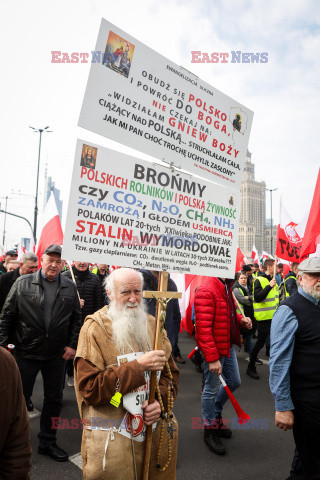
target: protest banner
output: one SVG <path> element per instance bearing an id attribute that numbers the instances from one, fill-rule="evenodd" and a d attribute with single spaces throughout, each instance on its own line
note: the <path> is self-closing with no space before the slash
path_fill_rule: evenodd
<path id="1" fill-rule="evenodd" d="M 78 139 L 76 150 L 63 247 L 63 258 L 94 263 L 100 263 L 181 273 L 234 278 L 240 208 L 240 192 L 211 183 L 204 180 L 158 164 L 146 162 Z"/>
<path id="2" fill-rule="evenodd" d="M 242 174 L 252 122 L 253 113 L 249 109 L 156 52 L 107 21 L 102 19 L 95 52 L 92 52 L 92 63 L 79 121 L 80 126 L 169 163 L 224 186 L 240 189 Z"/>
<path id="3" fill-rule="evenodd" d="M 276 255 L 283 260 L 291 262 L 299 262 L 304 235 L 307 220 L 306 216 L 299 224 L 293 221 L 289 216 L 284 206 L 281 197 L 280 202 L 280 209 L 279 222 L 277 231 L 276 250 Z"/>

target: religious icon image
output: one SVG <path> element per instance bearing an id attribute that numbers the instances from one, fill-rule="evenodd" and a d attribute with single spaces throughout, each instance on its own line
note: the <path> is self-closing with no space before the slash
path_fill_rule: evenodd
<path id="1" fill-rule="evenodd" d="M 233 128 L 239 131 L 240 133 L 241 129 L 241 116 L 240 114 L 236 114 L 236 116 L 234 120 L 233 121 Z"/>
<path id="2" fill-rule="evenodd" d="M 244 135 L 246 133 L 248 126 L 247 128 L 248 118 L 246 113 L 242 108 L 236 107 L 232 107 L 230 108 L 229 119 L 230 124 L 231 122 L 232 128 L 232 136 L 231 134 L 232 141 L 232 145 L 233 145 L 237 144 L 240 139 L 240 135 Z"/>
<path id="3" fill-rule="evenodd" d="M 135 46 L 110 30 L 104 56 L 103 64 L 107 67 L 124 76 L 128 78 L 132 62 Z"/>
<path id="4" fill-rule="evenodd" d="M 87 168 L 95 170 L 97 154 L 97 148 L 84 144 L 83 143 L 80 165 Z"/>

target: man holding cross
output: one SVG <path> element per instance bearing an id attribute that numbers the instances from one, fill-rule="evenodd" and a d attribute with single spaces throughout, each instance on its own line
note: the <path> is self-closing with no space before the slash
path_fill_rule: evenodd
<path id="1" fill-rule="evenodd" d="M 80 334 L 75 362 L 75 387 L 80 414 L 84 427 L 82 445 L 83 473 L 86 480 L 115 478 L 119 480 L 135 480 L 141 477 L 144 449 L 145 425 L 156 424 L 152 439 L 152 445 L 149 478 L 175 480 L 177 436 L 178 425 L 172 416 L 172 425 L 163 418 L 159 419 L 163 407 L 167 412 L 167 403 L 171 404 L 177 393 L 179 372 L 171 356 L 171 346 L 164 330 L 162 349 L 151 350 L 154 342 L 155 324 L 154 318 L 146 313 L 142 300 L 142 290 L 143 278 L 140 272 L 127 268 L 122 268 L 112 272 L 107 281 L 107 292 L 111 303 L 86 318 Z M 149 390 L 149 371 L 159 371 L 159 386 L 157 399 L 153 404 L 148 404 Z M 162 422 L 166 427 L 163 432 L 163 438 L 159 442 Z M 167 463 L 169 455 L 171 460 L 165 472 L 160 471 Z M 166 295 L 162 291 L 161 300 Z"/>

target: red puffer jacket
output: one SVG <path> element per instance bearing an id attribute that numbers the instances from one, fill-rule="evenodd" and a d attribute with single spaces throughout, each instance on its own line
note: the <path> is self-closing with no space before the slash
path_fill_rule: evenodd
<path id="1" fill-rule="evenodd" d="M 207 279 L 196 291 L 195 299 L 196 337 L 197 344 L 203 354 L 205 359 L 208 363 L 216 361 L 221 357 L 230 357 L 230 311 L 229 304 L 224 284 L 217 278 L 212 277 Z M 238 328 L 238 339 L 237 344 L 241 345 L 240 340 L 240 331 Z M 237 314 L 237 319 L 239 323 L 243 316 Z"/>

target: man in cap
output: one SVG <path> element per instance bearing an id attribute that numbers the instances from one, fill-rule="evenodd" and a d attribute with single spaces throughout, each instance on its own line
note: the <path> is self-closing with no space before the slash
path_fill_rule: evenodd
<path id="1" fill-rule="evenodd" d="M 154 318 L 147 313 L 142 301 L 143 277 L 141 273 L 129 268 L 121 268 L 112 272 L 107 279 L 107 292 L 110 299 L 110 305 L 87 317 L 81 330 L 75 361 L 75 386 L 80 415 L 84 426 L 81 451 L 83 462 L 83 473 L 86 480 L 106 479 L 125 480 L 133 480 L 142 478 L 142 466 L 144 450 L 145 426 L 158 422 L 152 438 L 152 446 L 149 479 L 175 480 L 176 476 L 177 424 L 171 412 L 173 401 L 177 393 L 179 372 L 171 356 L 171 346 L 165 332 L 162 350 L 152 350 L 154 338 Z M 148 383 L 149 371 L 161 371 L 157 401 L 148 405 L 149 388 Z M 172 459 L 164 473 L 158 467 L 164 467 L 168 460 L 168 452 Z M 161 411 L 160 404 L 164 406 L 166 415 L 159 420 Z M 170 368 L 170 372 L 165 366 L 166 360 Z"/>
<path id="2" fill-rule="evenodd" d="M 290 478 L 304 478 L 310 480 L 320 480 L 319 436 L 320 426 L 320 258 L 313 258 L 305 259 L 298 267 L 298 280 L 300 285 L 297 292 L 282 302 L 273 317 L 271 330 L 270 386 L 275 402 L 275 425 L 284 430 L 292 429 L 299 456 L 303 469 L 303 477 L 296 477 L 293 471 Z"/>
<path id="3" fill-rule="evenodd" d="M 21 375 L 25 399 L 28 404 L 38 372 L 41 370 L 44 388 L 44 400 L 40 421 L 39 446 L 38 453 L 46 455 L 57 461 L 65 461 L 69 459 L 67 453 L 56 445 L 56 429 L 52 427 L 52 417 L 59 417 L 62 405 L 63 387 L 63 379 L 65 371 L 65 361 L 74 358 L 81 322 L 81 312 L 75 284 L 60 274 L 61 264 L 61 247 L 53 243 L 46 249 L 41 259 L 42 267 L 38 272 L 20 277 L 16 280 L 7 297 L 0 320 L 0 345 L 4 346 L 12 342 L 15 346 L 15 356 Z"/>
<path id="4" fill-rule="evenodd" d="M 0 275 L 6 273 L 7 273 L 7 263 L 11 260 L 16 260 L 18 256 L 17 251 L 15 250 L 8 250 L 4 256 L 4 259 L 1 263 L 0 261 Z"/>

